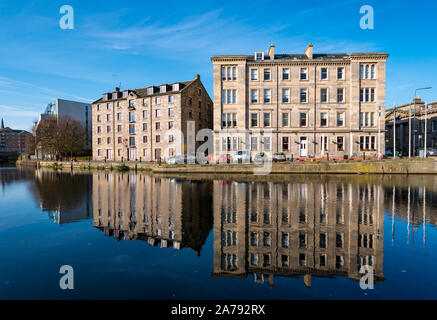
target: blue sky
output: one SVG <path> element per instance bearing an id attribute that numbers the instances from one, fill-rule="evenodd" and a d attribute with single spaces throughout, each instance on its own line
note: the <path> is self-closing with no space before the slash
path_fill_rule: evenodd
<path id="1" fill-rule="evenodd" d="M 431 86 L 435 89 L 419 92 L 425 101 L 437 101 L 437 80 L 436 1 L 352 1 L 279 1 L 169 1 L 22 1 L 2 0 L 0 6 L 0 118 L 5 118 L 5 124 L 14 128 L 28 129 L 50 101 L 59 98 L 90 102 L 120 83 L 122 89 L 144 87 L 149 85 L 193 79 L 198 72 L 208 91 L 212 96 L 212 65 L 209 58 L 215 54 L 251 54 L 255 50 L 266 50 L 272 41 L 276 46 L 276 53 L 303 53 L 308 43 L 313 42 L 315 53 L 374 52 L 388 52 L 386 105 L 402 104 L 412 100 L 415 87 Z M 375 13 L 375 30 L 363 30 L 359 27 L 360 7 L 367 4 L 372 5 Z M 60 7 L 67 4 L 74 8 L 74 30 L 64 30 L 59 27 Z"/>

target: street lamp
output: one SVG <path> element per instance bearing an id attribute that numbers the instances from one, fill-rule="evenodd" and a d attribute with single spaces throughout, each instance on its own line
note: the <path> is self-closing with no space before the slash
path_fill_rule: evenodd
<path id="1" fill-rule="evenodd" d="M 415 89 L 414 98 L 414 144 L 413 146 L 415 154 L 416 152 L 415 148 L 416 126 L 415 116 L 416 110 L 416 97 L 417 91 L 430 89 L 433 87 L 422 87 L 424 88 L 419 88 Z M 411 149 L 412 151 L 411 144 L 411 105 L 410 103 L 409 112 L 409 158 L 411 158 Z"/>

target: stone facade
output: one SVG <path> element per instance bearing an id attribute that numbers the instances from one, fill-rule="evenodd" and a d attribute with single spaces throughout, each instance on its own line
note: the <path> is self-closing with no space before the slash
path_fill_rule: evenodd
<path id="1" fill-rule="evenodd" d="M 28 140 L 32 135 L 32 134 L 24 130 L 20 130 L 12 129 L 9 127 L 5 127 L 3 119 L 2 118 L 0 129 L 0 152 L 5 152 L 10 153 L 8 152 L 19 153 L 26 153 L 28 148 L 27 146 Z"/>
<path id="2" fill-rule="evenodd" d="M 396 107 L 396 151 L 398 151 L 401 156 L 409 156 L 409 127 L 410 129 L 409 121 L 410 115 L 412 128 L 411 137 L 411 156 L 417 156 L 422 155 L 422 151 L 424 151 L 425 139 L 425 118 L 427 122 L 426 127 L 427 136 L 426 138 L 427 152 L 432 148 L 437 150 L 437 102 L 435 102 L 428 104 L 428 111 L 425 110 L 425 104 L 420 98 L 416 97 L 416 107 L 413 102 Z M 394 108 L 386 110 L 385 124 L 386 134 L 386 148 L 392 152 L 394 148 L 393 140 L 394 134 L 393 130 L 394 120 Z"/>
<path id="3" fill-rule="evenodd" d="M 214 84 L 214 117 L 215 153 L 233 153 L 239 150 L 250 150 L 252 155 L 261 151 L 268 152 L 283 152 L 289 157 L 333 157 L 337 158 L 350 157 L 373 156 L 384 150 L 385 77 L 387 53 L 318 54 L 314 54 L 311 43 L 303 54 L 275 54 L 273 44 L 266 55 L 262 50 L 252 55 L 220 55 L 212 57 Z M 380 118 L 378 111 L 380 105 Z"/>
<path id="4" fill-rule="evenodd" d="M 111 93 L 105 93 L 102 98 L 93 103 L 93 160 L 102 160 L 121 161 L 125 160 L 136 161 L 154 161 L 175 155 L 185 154 L 187 147 L 186 143 L 188 134 L 187 123 L 191 121 L 195 122 L 194 134 L 200 129 L 212 127 L 212 102 L 197 74 L 194 80 L 130 90 L 121 91 L 117 88 Z"/>

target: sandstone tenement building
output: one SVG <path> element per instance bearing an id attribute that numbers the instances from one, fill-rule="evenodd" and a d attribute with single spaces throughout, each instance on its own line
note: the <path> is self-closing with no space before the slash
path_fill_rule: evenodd
<path id="1" fill-rule="evenodd" d="M 212 102 L 200 79 L 199 75 L 196 75 L 194 80 L 121 91 L 117 88 L 111 93 L 104 93 L 102 97 L 93 103 L 93 159 L 117 161 L 130 160 L 151 161 L 186 153 L 188 132 L 197 132 L 201 129 L 212 127 Z M 194 130 L 187 130 L 187 126 L 194 122 Z M 184 141 L 178 137 L 178 132 L 183 132 Z"/>
<path id="2" fill-rule="evenodd" d="M 216 153 L 232 153 L 241 150 L 250 150 L 252 154 L 260 152 L 283 152 L 290 157 L 324 157 L 328 156 L 340 158 L 347 157 L 377 156 L 379 151 L 384 153 L 384 124 L 386 60 L 389 54 L 383 53 L 320 54 L 313 53 L 313 46 L 311 43 L 302 54 L 275 54 L 275 48 L 272 44 L 267 53 L 258 50 L 252 55 L 217 55 L 212 57 L 214 82 L 214 125 Z"/>

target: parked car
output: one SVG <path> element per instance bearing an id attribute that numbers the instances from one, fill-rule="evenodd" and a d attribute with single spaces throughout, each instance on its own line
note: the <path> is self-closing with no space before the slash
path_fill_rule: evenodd
<path id="1" fill-rule="evenodd" d="M 220 163 L 231 163 L 232 159 L 232 158 L 230 154 L 221 154 L 219 157 L 217 162 Z"/>
<path id="2" fill-rule="evenodd" d="M 272 158 L 274 162 L 286 161 L 287 160 L 286 155 L 282 152 L 278 152 L 274 153 Z"/>
<path id="3" fill-rule="evenodd" d="M 427 148 L 427 156 L 437 156 L 437 149 L 435 148 Z"/>
<path id="4" fill-rule="evenodd" d="M 262 163 L 268 160 L 267 154 L 263 153 L 265 152 L 261 152 L 256 154 L 255 155 L 253 158 L 253 162 L 258 163 Z"/>
<path id="5" fill-rule="evenodd" d="M 237 153 L 234 157 L 234 161 L 236 162 L 249 163 L 250 161 L 250 152 L 248 151 L 237 151 Z"/>
<path id="6" fill-rule="evenodd" d="M 179 155 L 172 157 L 168 158 L 166 162 L 169 164 L 185 164 L 186 162 L 186 157 L 183 155 Z"/>

